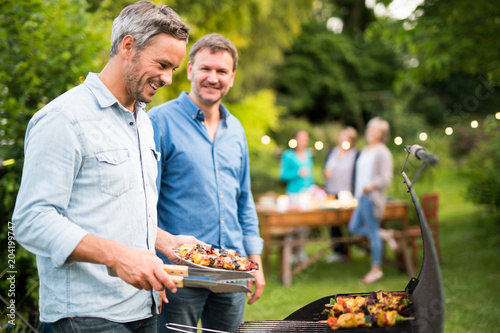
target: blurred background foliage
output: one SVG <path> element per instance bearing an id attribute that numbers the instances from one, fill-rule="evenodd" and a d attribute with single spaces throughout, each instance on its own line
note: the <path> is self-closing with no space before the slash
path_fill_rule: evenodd
<path id="1" fill-rule="evenodd" d="M 246 129 L 251 155 L 253 195 L 284 189 L 277 178 L 280 155 L 294 131 L 306 128 L 313 142 L 322 141 L 325 149 L 313 151 L 316 183 L 322 184 L 321 168 L 329 148 L 334 147 L 338 131 L 345 125 L 353 125 L 362 134 L 367 121 L 374 116 L 381 116 L 391 123 L 391 137 L 401 136 L 404 144 L 416 144 L 419 132 L 426 131 L 430 136 L 425 145 L 450 154 L 470 180 L 469 195 L 473 201 L 498 210 L 500 200 L 499 141 L 498 121 L 490 115 L 499 111 L 499 90 L 500 6 L 488 1 L 452 0 L 425 0 L 404 18 L 387 14 L 403 2 L 388 0 L 165 0 L 161 2 L 175 9 L 192 29 L 188 47 L 206 33 L 219 32 L 231 39 L 239 50 L 240 60 L 235 83 L 224 103 L 240 119 Z M 112 20 L 132 0 L 2 0 L 0 6 L 0 159 L 14 159 L 0 179 L 0 238 L 6 239 L 7 223 L 11 218 L 22 171 L 24 133 L 29 119 L 38 109 L 63 92 L 80 83 L 89 71 L 99 72 L 108 59 Z M 33 257 L 18 246 L 16 254 L 18 262 L 28 274 L 19 277 L 17 306 L 24 311 L 36 308 L 36 271 Z M 149 108 L 176 97 L 181 91 L 190 89 L 186 76 L 186 58 L 182 67 L 175 73 L 173 86 L 159 90 Z M 469 122 L 474 119 L 488 123 L 483 131 L 470 130 Z M 454 133 L 449 141 L 442 130 L 452 126 Z M 390 142 L 389 147 L 400 155 L 403 149 Z M 264 146 L 260 139 L 266 134 L 271 142 Z M 1 246 L 0 255 L 5 258 L 6 246 Z M 358 147 L 365 144 L 361 136 Z"/>

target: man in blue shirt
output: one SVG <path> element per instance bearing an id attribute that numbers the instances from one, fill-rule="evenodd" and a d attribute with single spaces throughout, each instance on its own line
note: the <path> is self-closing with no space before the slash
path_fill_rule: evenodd
<path id="1" fill-rule="evenodd" d="M 171 84 L 173 70 L 180 65 L 185 55 L 189 29 L 172 9 L 142 0 L 125 8 L 113 23 L 110 60 L 99 74 L 90 73 L 84 83 L 59 96 L 34 115 L 27 127 L 23 176 L 13 216 L 17 241 L 36 256 L 40 282 L 40 306 L 41 320 L 50 323 L 54 332 L 156 332 L 156 308 L 161 305 L 160 292 L 166 288 L 175 293 L 175 284 L 162 268 L 162 260 L 155 255 L 155 249 L 175 259 L 171 248 L 188 241 L 197 241 L 193 236 L 173 236 L 158 228 L 156 207 L 157 199 L 156 183 L 158 154 L 155 150 L 152 125 L 144 110 L 145 106 L 160 87 Z M 107 267 L 114 269 L 120 278 L 109 276 Z"/>
<path id="2" fill-rule="evenodd" d="M 217 248 L 233 249 L 257 262 L 261 268 L 255 272 L 255 290 L 248 303 L 252 304 L 261 296 L 265 283 L 260 254 L 264 243 L 259 234 L 258 221 L 250 185 L 249 158 L 245 132 L 239 121 L 231 115 L 221 101 L 233 84 L 238 60 L 237 50 L 232 43 L 220 34 L 209 34 L 198 40 L 192 47 L 189 54 L 188 78 L 191 82 L 191 93 L 184 92 L 176 99 L 154 108 L 148 112 L 153 124 L 157 146 L 161 153 L 161 163 L 158 210 L 159 226 L 172 234 L 189 234 Z M 167 322 L 196 326 L 201 317 L 203 328 L 234 332 L 243 320 L 245 293 L 215 294 L 206 289 L 182 288 L 175 295 L 167 292 L 169 301 L 158 320 L 158 326 L 161 331 Z"/>

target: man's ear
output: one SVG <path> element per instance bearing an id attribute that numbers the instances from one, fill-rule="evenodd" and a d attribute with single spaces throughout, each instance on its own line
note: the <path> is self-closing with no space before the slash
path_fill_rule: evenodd
<path id="1" fill-rule="evenodd" d="M 190 80 L 192 79 L 192 65 L 190 61 L 187 64 L 187 79 Z"/>
<path id="2" fill-rule="evenodd" d="M 234 82 L 235 78 L 236 70 L 234 70 L 231 75 L 232 76 L 229 84 L 229 87 L 233 87 Z"/>
<path id="3" fill-rule="evenodd" d="M 133 36 L 129 35 L 126 35 L 123 39 L 121 44 L 121 48 L 120 50 L 124 57 L 128 58 L 132 57 L 134 49 L 135 44 L 135 40 Z"/>

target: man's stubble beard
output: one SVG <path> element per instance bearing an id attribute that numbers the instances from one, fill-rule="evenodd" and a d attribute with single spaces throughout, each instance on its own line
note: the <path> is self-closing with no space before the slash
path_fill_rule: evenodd
<path id="1" fill-rule="evenodd" d="M 140 88 L 141 84 L 139 75 L 138 74 L 138 67 L 136 64 L 139 58 L 139 54 L 136 54 L 132 59 L 131 64 L 125 68 L 124 78 L 125 88 L 127 92 L 134 100 L 138 102 L 149 103 L 152 101 L 152 98 L 147 99 L 143 94 L 144 86 L 142 86 L 142 91 Z"/>

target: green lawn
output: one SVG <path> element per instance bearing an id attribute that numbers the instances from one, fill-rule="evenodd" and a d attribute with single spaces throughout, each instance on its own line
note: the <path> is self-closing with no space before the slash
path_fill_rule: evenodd
<path id="1" fill-rule="evenodd" d="M 445 332 L 500 332 L 500 308 L 496 302 L 500 297 L 500 227 L 498 215 L 488 214 L 480 207 L 468 203 L 464 196 L 466 182 L 451 162 L 443 161 L 434 171 L 425 170 L 415 188 L 418 195 L 428 192 L 437 192 L 440 196 L 439 210 L 443 284 L 445 299 Z M 283 319 L 292 312 L 309 303 L 322 297 L 339 293 L 363 292 L 377 290 L 404 290 L 409 280 L 407 274 L 387 265 L 384 268 L 385 277 L 375 284 L 367 286 L 357 282 L 369 269 L 370 259 L 360 251 L 353 250 L 351 262 L 328 264 L 321 260 L 295 277 L 291 287 L 283 287 L 277 278 L 277 267 L 276 262 L 278 253 L 274 253 L 274 263 L 272 269 L 266 273 L 267 285 L 263 296 L 256 304 L 246 307 L 245 320 Z M 405 193 L 401 175 L 397 174 L 394 182 L 403 189 L 398 196 L 404 199 Z M 307 250 L 314 251 L 314 247 Z"/>

